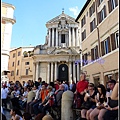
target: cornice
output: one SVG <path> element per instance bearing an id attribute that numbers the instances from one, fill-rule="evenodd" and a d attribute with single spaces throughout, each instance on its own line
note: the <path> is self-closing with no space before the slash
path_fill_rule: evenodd
<path id="1" fill-rule="evenodd" d="M 16 20 L 11 18 L 2 17 L 2 20 L 4 20 L 12 23 L 13 24 L 17 23 L 16 22 Z"/>
<path id="2" fill-rule="evenodd" d="M 16 9 L 14 8 L 16 7 L 11 4 L 6 3 L 2 2 L 2 7 L 10 7 L 14 9 Z"/>

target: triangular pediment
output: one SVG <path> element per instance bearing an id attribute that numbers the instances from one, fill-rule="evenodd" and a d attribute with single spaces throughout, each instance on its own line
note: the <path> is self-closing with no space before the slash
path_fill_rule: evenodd
<path id="1" fill-rule="evenodd" d="M 75 23 L 75 18 L 70 17 L 70 16 L 63 13 L 58 16 L 48 21 L 46 24 L 50 24 L 57 23 L 63 19 L 67 20 L 69 23 Z"/>

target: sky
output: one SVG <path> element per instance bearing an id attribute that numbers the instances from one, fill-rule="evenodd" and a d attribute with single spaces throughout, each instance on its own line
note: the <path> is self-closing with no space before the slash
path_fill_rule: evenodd
<path id="1" fill-rule="evenodd" d="M 46 23 L 50 20 L 61 14 L 63 9 L 64 9 L 64 13 L 76 19 L 78 15 L 83 7 L 86 1 L 87 0 L 2 0 L 2 2 L 8 3 L 14 5 L 15 7 L 14 15 L 16 19 L 16 23 L 13 25 L 12 32 L 11 43 L 10 48 L 19 47 L 32 46 L 43 45 L 45 42 L 45 37 L 47 34 L 47 32 Z"/>

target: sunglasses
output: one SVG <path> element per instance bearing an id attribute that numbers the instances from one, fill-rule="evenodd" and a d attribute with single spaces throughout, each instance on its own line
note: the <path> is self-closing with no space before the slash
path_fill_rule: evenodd
<path id="1" fill-rule="evenodd" d="M 88 85 L 88 87 L 94 87 L 92 85 Z"/>

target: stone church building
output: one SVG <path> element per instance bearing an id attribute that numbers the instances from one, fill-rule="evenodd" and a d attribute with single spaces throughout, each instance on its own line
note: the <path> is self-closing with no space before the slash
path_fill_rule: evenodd
<path id="1" fill-rule="evenodd" d="M 63 10 L 61 14 L 46 23 L 47 31 L 46 40 L 44 45 L 37 45 L 34 49 L 34 55 L 33 57 L 34 61 L 33 66 L 34 70 L 33 76 L 33 80 L 38 80 L 38 77 L 42 77 L 42 80 L 46 81 L 47 83 L 55 81 L 57 79 L 62 82 L 65 81 L 71 82 L 71 80 L 74 80 L 75 82 L 79 80 L 80 72 L 80 63 L 76 63 L 80 58 L 80 51 L 79 53 L 80 47 L 80 42 L 78 32 L 78 23 L 75 22 L 75 19 L 65 14 Z"/>

